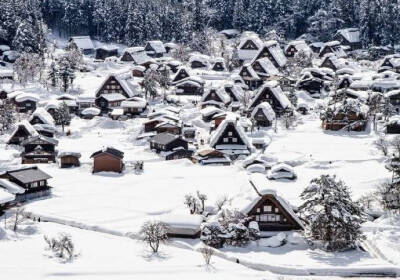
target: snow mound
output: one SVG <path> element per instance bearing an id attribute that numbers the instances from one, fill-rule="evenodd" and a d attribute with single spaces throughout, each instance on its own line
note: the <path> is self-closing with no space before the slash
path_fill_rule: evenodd
<path id="1" fill-rule="evenodd" d="M 280 247 L 285 244 L 286 238 L 286 234 L 282 232 L 276 235 L 266 239 L 262 239 L 259 241 L 259 245 L 263 247 L 270 247 L 275 248 Z"/>

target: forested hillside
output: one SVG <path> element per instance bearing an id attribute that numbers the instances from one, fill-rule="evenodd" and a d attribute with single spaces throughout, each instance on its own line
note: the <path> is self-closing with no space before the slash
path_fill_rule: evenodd
<path id="1" fill-rule="evenodd" d="M 359 26 L 364 46 L 393 44 L 398 42 L 400 34 L 399 1 L 395 0 L 145 0 L 4 0 L 0 3 L 0 42 L 14 45 L 18 49 L 25 48 L 29 51 L 37 51 L 40 47 L 40 42 L 44 28 L 41 23 L 42 19 L 52 31 L 64 35 L 88 34 L 102 41 L 113 41 L 130 45 L 139 44 L 147 40 L 161 39 L 165 41 L 173 40 L 186 42 L 192 40 L 193 36 L 209 28 L 220 30 L 232 28 L 255 31 L 260 34 L 264 34 L 274 29 L 284 38 L 295 38 L 305 33 L 310 33 L 316 40 L 327 41 L 338 28 Z M 28 44 L 28 40 L 34 43 Z"/>

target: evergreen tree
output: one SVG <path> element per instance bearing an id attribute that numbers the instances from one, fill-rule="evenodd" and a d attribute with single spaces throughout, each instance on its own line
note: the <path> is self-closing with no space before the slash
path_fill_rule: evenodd
<path id="1" fill-rule="evenodd" d="M 15 114 L 16 114 L 15 109 L 12 104 L 12 103 L 7 100 L 3 100 L 0 104 L 0 134 L 1 134 L 9 130 L 15 123 L 16 119 Z"/>
<path id="2" fill-rule="evenodd" d="M 71 117 L 70 113 L 69 108 L 65 102 L 62 102 L 57 108 L 55 111 L 54 119 L 56 124 L 62 126 L 62 130 L 64 133 L 64 130 L 65 126 L 70 124 L 71 120 Z"/>
<path id="3" fill-rule="evenodd" d="M 306 236 L 311 242 L 315 241 L 322 242 L 326 250 L 333 251 L 356 247 L 358 241 L 363 238 L 361 230 L 361 224 L 363 221 L 363 214 L 361 209 L 358 204 L 352 201 L 348 188 L 341 180 L 336 180 L 336 176 L 323 175 L 310 181 L 310 185 L 304 190 L 300 196 L 304 202 L 299 208 L 300 213 L 303 220 L 306 224 Z"/>

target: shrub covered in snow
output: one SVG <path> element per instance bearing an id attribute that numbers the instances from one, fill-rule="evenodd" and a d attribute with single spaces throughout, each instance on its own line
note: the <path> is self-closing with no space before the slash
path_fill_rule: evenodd
<path id="1" fill-rule="evenodd" d="M 55 253 L 56 256 L 62 259 L 64 259 L 71 260 L 77 256 L 78 255 L 74 253 L 75 249 L 71 236 L 65 233 L 60 233 L 58 237 L 56 238 L 50 238 L 44 235 L 44 239 L 48 246 L 48 250 L 50 250 Z"/>
<path id="2" fill-rule="evenodd" d="M 224 246 L 226 235 L 226 231 L 223 227 L 219 222 L 209 222 L 211 223 L 206 223 L 202 225 L 201 232 L 200 240 L 206 244 L 207 245 L 216 248 L 220 248 Z"/>
<path id="3" fill-rule="evenodd" d="M 400 185 L 398 181 L 399 180 L 393 180 L 393 182 L 388 182 L 381 184 L 379 188 L 378 187 L 378 192 L 380 199 L 381 205 L 382 203 L 383 208 L 394 213 L 400 213 Z"/>
<path id="4" fill-rule="evenodd" d="M 358 204 L 352 201 L 349 190 L 345 183 L 329 175 L 323 175 L 310 181 L 310 185 L 302 192 L 301 197 L 304 202 L 299 208 L 301 216 L 306 225 L 306 236 L 309 241 L 313 241 L 322 242 L 324 249 L 331 251 L 341 250 L 356 247 L 358 241 L 364 238 L 361 231 L 361 225 L 364 215 Z"/>

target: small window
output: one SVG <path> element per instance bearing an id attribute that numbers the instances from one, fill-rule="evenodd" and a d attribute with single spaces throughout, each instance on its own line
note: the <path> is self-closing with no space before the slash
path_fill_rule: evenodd
<path id="1" fill-rule="evenodd" d="M 279 209 L 277 208 L 275 208 L 275 213 L 279 213 Z"/>
<path id="2" fill-rule="evenodd" d="M 256 210 L 257 213 L 260 213 L 261 211 L 260 207 L 259 209 L 258 207 Z"/>
<path id="3" fill-rule="evenodd" d="M 223 142 L 226 143 L 230 142 L 229 141 L 229 139 L 227 138 L 223 138 Z"/>
<path id="4" fill-rule="evenodd" d="M 232 136 L 234 134 L 232 132 L 228 132 L 228 136 Z"/>
<path id="5" fill-rule="evenodd" d="M 271 212 L 272 210 L 272 206 L 267 205 L 269 206 L 264 206 L 264 212 Z"/>
<path id="6" fill-rule="evenodd" d="M 256 215 L 256 221 L 260 221 L 260 216 L 258 215 Z"/>
<path id="7" fill-rule="evenodd" d="M 237 143 L 237 138 L 232 138 L 232 142 L 235 143 Z"/>

